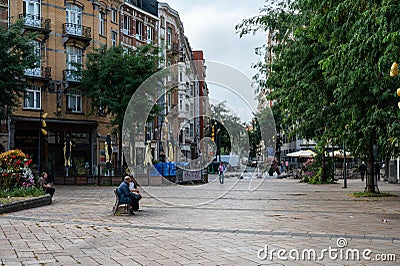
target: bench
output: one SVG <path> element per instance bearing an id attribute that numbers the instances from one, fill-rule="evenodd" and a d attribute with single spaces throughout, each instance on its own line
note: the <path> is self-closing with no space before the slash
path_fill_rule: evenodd
<path id="1" fill-rule="evenodd" d="M 119 195 L 118 192 L 118 188 L 115 188 L 114 191 L 115 197 L 116 197 L 114 206 L 112 212 L 113 210 L 113 215 L 116 215 L 117 212 L 119 207 L 123 205 L 125 205 L 124 207 L 126 211 L 126 214 L 130 215 L 129 208 L 130 210 L 130 204 L 128 203 L 120 203 Z"/>

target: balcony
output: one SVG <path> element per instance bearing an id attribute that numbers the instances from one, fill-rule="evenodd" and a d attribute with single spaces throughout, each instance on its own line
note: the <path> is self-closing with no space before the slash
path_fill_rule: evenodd
<path id="1" fill-rule="evenodd" d="M 68 82 L 77 83 L 81 82 L 82 76 L 82 72 L 77 70 L 69 69 L 65 69 L 67 70 L 63 70 L 63 80 Z"/>
<path id="2" fill-rule="evenodd" d="M 89 27 L 76 24 L 69 23 L 65 23 L 64 25 L 63 23 L 63 34 L 64 38 L 63 40 L 65 44 L 69 39 L 80 40 L 84 42 L 86 47 L 87 47 L 92 39 L 91 36 L 91 28 Z"/>
<path id="3" fill-rule="evenodd" d="M 178 54 L 180 50 L 179 47 L 179 43 L 173 43 L 167 46 L 167 52 L 170 54 Z"/>
<path id="4" fill-rule="evenodd" d="M 41 80 L 50 80 L 51 78 L 51 67 L 39 67 L 35 68 L 25 69 L 25 76 L 26 76 Z"/>
<path id="5" fill-rule="evenodd" d="M 38 15 L 26 14 L 24 13 L 19 15 L 19 18 L 23 21 L 25 28 L 32 30 L 39 31 L 46 35 L 48 35 L 51 31 L 51 19 L 47 19 L 39 16 Z"/>

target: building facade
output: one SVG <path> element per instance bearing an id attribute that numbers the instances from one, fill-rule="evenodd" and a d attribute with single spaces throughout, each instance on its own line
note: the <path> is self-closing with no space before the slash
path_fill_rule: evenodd
<path id="1" fill-rule="evenodd" d="M 149 44 L 160 47 L 161 66 L 179 65 L 180 73 L 170 77 L 165 82 L 175 82 L 176 90 L 166 93 L 159 102 L 165 107 L 161 115 L 148 125 L 146 138 L 152 142 L 152 152 L 155 159 L 166 150 L 159 138 L 161 129 L 164 125 L 170 135 L 174 126 L 184 133 L 170 136 L 186 153 L 190 159 L 197 152 L 196 144 L 202 133 L 200 118 L 189 119 L 198 116 L 200 109 L 199 102 L 190 102 L 189 98 L 200 94 L 198 72 L 193 62 L 193 53 L 187 39 L 184 35 L 183 26 L 178 13 L 166 4 L 151 0 L 20 0 L 8 1 L 0 0 L 0 23 L 6 25 L 20 19 L 24 22 L 24 31 L 35 31 L 40 35 L 32 44 L 41 58 L 36 68 L 25 70 L 25 77 L 29 84 L 17 110 L 15 110 L 9 120 L 1 123 L 0 140 L 3 150 L 17 148 L 22 150 L 31 157 L 39 169 L 49 169 L 55 177 L 68 175 L 66 165 L 70 163 L 70 174 L 79 175 L 104 175 L 105 157 L 105 140 L 107 135 L 111 134 L 112 150 L 112 161 L 115 168 L 118 164 L 118 135 L 113 133 L 110 123 L 110 118 L 99 108 L 93 108 L 89 99 L 85 97 L 79 87 L 81 76 L 78 65 L 84 65 L 87 54 L 101 47 L 122 46 L 127 49 L 134 49 L 140 45 Z M 178 108 L 180 119 L 170 123 L 162 118 L 176 107 Z M 71 157 L 69 163 L 65 162 L 64 146 L 71 141 Z M 173 157 L 180 161 L 179 151 L 175 149 Z M 47 127 L 41 126 L 44 119 Z M 41 129 L 48 133 L 43 135 Z"/>
<path id="2" fill-rule="evenodd" d="M 170 89 L 160 100 L 165 106 L 164 115 L 168 115 L 169 119 L 159 121 L 159 128 L 164 128 L 166 139 L 176 148 L 172 152 L 164 147 L 160 149 L 160 153 L 164 153 L 175 161 L 180 162 L 199 157 L 199 148 L 198 143 L 204 133 L 204 123 L 201 117 L 201 107 L 199 97 L 203 91 L 205 72 L 205 68 L 200 68 L 195 62 L 195 53 L 192 49 L 188 39 L 185 35 L 183 25 L 178 12 L 165 3 L 159 3 L 160 35 L 159 43 L 160 53 L 164 67 L 171 68 L 170 73 L 166 79 L 166 87 Z M 170 144 L 161 139 L 165 146 Z M 200 60 L 205 61 L 202 56 Z"/>

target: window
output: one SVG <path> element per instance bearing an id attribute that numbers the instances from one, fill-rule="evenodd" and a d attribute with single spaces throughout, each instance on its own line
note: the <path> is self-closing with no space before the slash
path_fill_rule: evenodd
<path id="1" fill-rule="evenodd" d="M 67 111 L 76 112 L 82 112 L 82 99 L 81 92 L 80 92 L 76 90 L 70 90 L 67 95 Z"/>
<path id="2" fill-rule="evenodd" d="M 117 44 L 117 32 L 113 31 L 112 30 L 111 37 L 111 43 L 114 48 Z"/>
<path id="3" fill-rule="evenodd" d="M 123 27 L 123 33 L 126 35 L 130 35 L 130 17 L 125 15 L 124 14 Z"/>
<path id="4" fill-rule="evenodd" d="M 79 48 L 74 46 L 67 46 L 67 51 L 66 49 L 67 57 L 67 67 L 66 80 L 69 81 L 79 81 L 80 79 L 80 75 L 78 72 L 78 67 L 83 64 L 82 63 L 82 49 Z"/>
<path id="5" fill-rule="evenodd" d="M 41 109 L 41 88 L 37 86 L 31 86 L 26 89 L 24 96 L 24 108 L 29 109 Z"/>
<path id="6" fill-rule="evenodd" d="M 36 27 L 40 27 L 41 25 L 40 13 L 41 9 L 41 0 L 24 0 L 23 8 L 24 18 L 24 24 L 28 26 Z"/>
<path id="7" fill-rule="evenodd" d="M 111 9 L 111 20 L 113 23 L 117 23 L 117 11 L 115 9 Z"/>
<path id="8" fill-rule="evenodd" d="M 143 23 L 140 21 L 136 21 L 136 39 L 138 40 L 142 40 L 143 30 Z"/>
<path id="9" fill-rule="evenodd" d="M 160 27 L 164 28 L 165 26 L 165 17 L 163 16 L 161 16 L 160 23 L 161 24 Z"/>
<path id="10" fill-rule="evenodd" d="M 71 4 L 67 4 L 66 7 L 66 33 L 69 34 L 80 36 L 82 35 L 82 8 L 76 5 Z"/>
<path id="11" fill-rule="evenodd" d="M 105 36 L 105 14 L 104 12 L 100 12 L 99 15 L 99 34 L 103 36 Z"/>
<path id="12" fill-rule="evenodd" d="M 25 75 L 30 76 L 41 77 L 41 42 L 34 40 L 36 41 L 31 41 L 31 44 L 34 51 L 35 56 L 38 56 L 39 58 L 38 62 L 35 62 L 35 66 L 33 68 L 25 69 Z"/>
<path id="13" fill-rule="evenodd" d="M 147 26 L 147 43 L 151 44 L 153 41 L 153 28 L 149 26 Z"/>
<path id="14" fill-rule="evenodd" d="M 172 40 L 172 29 L 173 28 L 169 27 L 167 29 L 167 44 L 168 48 L 170 48 Z"/>

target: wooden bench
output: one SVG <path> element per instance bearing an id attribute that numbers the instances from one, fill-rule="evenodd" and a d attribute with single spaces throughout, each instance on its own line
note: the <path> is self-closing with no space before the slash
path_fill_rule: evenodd
<path id="1" fill-rule="evenodd" d="M 126 213 L 124 213 L 130 215 L 130 204 L 128 203 L 120 203 L 119 195 L 118 192 L 118 188 L 116 188 L 114 189 L 115 199 L 116 197 L 115 202 L 113 209 L 113 215 L 116 215 L 117 212 L 119 207 L 123 205 L 126 205 L 124 206 Z"/>

